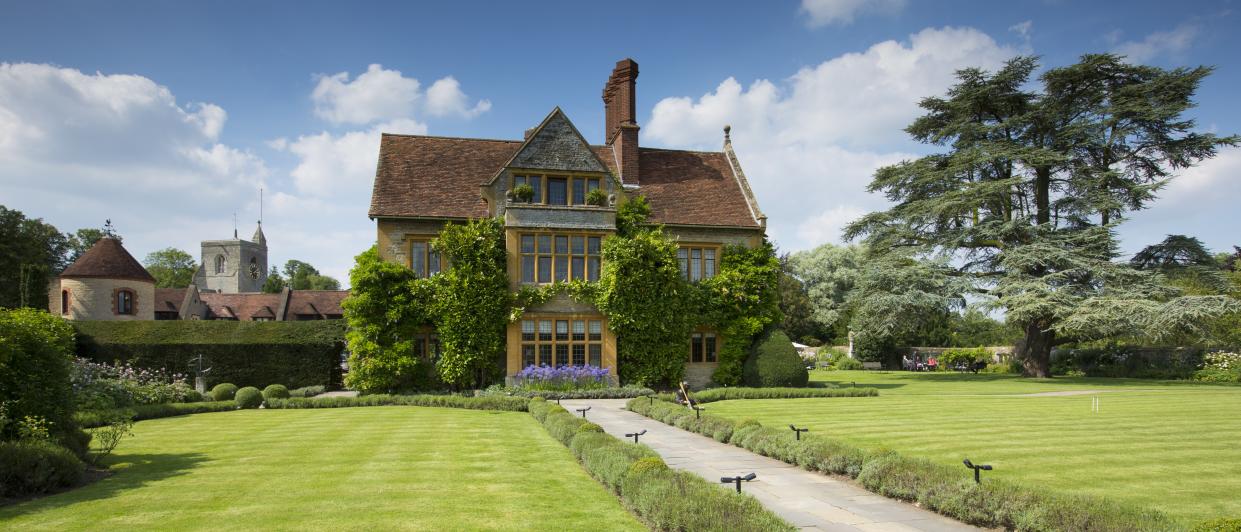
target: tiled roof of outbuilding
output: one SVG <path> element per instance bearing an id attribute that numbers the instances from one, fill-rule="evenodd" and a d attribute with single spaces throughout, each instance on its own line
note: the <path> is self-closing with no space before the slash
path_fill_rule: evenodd
<path id="1" fill-rule="evenodd" d="M 183 302 L 187 288 L 155 288 L 155 299 L 154 308 L 155 312 L 179 312 L 181 303 Z"/>
<path id="2" fill-rule="evenodd" d="M 63 278 L 98 278 L 121 279 L 143 281 L 154 283 L 155 279 L 147 271 L 122 245 L 120 241 L 111 237 L 103 237 L 59 275 Z"/>
<path id="3" fill-rule="evenodd" d="M 337 317 L 343 315 L 341 303 L 349 295 L 349 291 L 311 290 L 293 290 L 290 295 L 290 299 L 285 319 L 292 319 L 297 315 L 319 315 L 327 317 Z"/>

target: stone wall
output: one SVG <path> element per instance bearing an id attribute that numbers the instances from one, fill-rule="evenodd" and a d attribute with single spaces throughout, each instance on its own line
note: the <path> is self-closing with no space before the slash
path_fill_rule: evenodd
<path id="1" fill-rule="evenodd" d="M 235 240 L 210 240 L 201 242 L 201 270 L 195 281 L 200 290 L 207 290 L 226 293 L 260 292 L 269 271 L 268 260 L 266 247 L 252 242 L 234 239 Z M 216 259 L 219 255 L 225 258 L 224 272 L 216 273 Z M 249 269 L 251 258 L 257 264 L 258 274 L 257 279 L 251 277 Z"/>
<path id="2" fill-rule="evenodd" d="M 128 320 L 154 320 L 154 283 L 142 281 L 87 278 L 66 278 L 52 283 L 53 287 L 49 310 L 55 315 L 61 315 L 67 319 L 78 320 L 119 321 Z M 116 314 L 116 292 L 121 289 L 128 289 L 134 293 L 134 313 L 129 315 Z M 60 312 L 61 290 L 67 290 L 69 294 L 69 311 L 66 315 Z"/>
<path id="3" fill-rule="evenodd" d="M 385 260 L 409 267 L 410 262 L 409 255 L 411 239 L 430 239 L 436 237 L 448 221 L 444 220 L 415 220 L 382 218 L 377 220 L 377 240 L 379 255 Z"/>

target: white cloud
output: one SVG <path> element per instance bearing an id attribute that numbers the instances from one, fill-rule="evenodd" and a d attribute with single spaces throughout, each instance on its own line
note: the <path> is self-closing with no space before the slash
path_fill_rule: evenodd
<path id="1" fill-rule="evenodd" d="M 668 146 L 718 150 L 722 125 L 731 124 L 733 143 L 769 222 L 769 234 L 787 251 L 839 240 L 839 231 L 848 216 L 884 207 L 884 199 L 864 191 L 875 169 L 913 156 L 903 129 L 921 113 L 916 103 L 923 97 L 942 94 L 953 82 L 956 69 L 973 66 L 994 69 L 1019 52 L 1012 47 L 1001 45 L 985 34 L 972 28 L 927 28 L 911 36 L 907 42 L 883 41 L 862 52 L 845 54 L 802 69 L 780 82 L 759 79 L 744 86 L 734 78 L 725 79 L 715 90 L 699 97 L 666 98 L 655 105 L 650 123 L 643 128 L 646 138 Z"/>
<path id="2" fill-rule="evenodd" d="M 371 183 L 374 177 L 381 133 L 426 134 L 427 125 L 408 119 L 401 119 L 377 125 L 366 131 L 352 131 L 337 135 L 325 132 L 313 135 L 303 135 L 292 141 L 270 143 L 297 155 L 300 161 L 290 173 L 297 191 L 306 195 L 322 198 L 330 197 L 340 199 L 342 195 L 352 197 L 361 195 L 369 199 Z"/>
<path id="3" fill-rule="evenodd" d="M 311 95 L 317 116 L 335 124 L 366 124 L 374 121 L 411 116 L 414 110 L 414 103 L 420 96 L 420 84 L 418 80 L 404 77 L 399 71 L 383 69 L 380 64 L 370 64 L 366 71 L 351 81 L 347 71 L 320 78 Z"/>
<path id="4" fill-rule="evenodd" d="M 807 24 L 811 27 L 818 27 L 835 24 L 842 25 L 847 25 L 852 23 L 857 15 L 872 13 L 883 14 L 896 14 L 903 10 L 907 3 L 906 0 L 802 0 L 800 10 L 809 17 Z"/>
<path id="5" fill-rule="evenodd" d="M 481 100 L 472 105 L 456 79 L 450 76 L 436 80 L 424 94 L 418 79 L 403 76 L 400 71 L 384 69 L 380 64 L 371 64 L 364 73 L 351 80 L 348 71 L 321 77 L 311 95 L 316 115 L 334 124 L 363 125 L 386 120 L 411 119 L 423 112 L 436 117 L 455 116 L 470 119 L 489 110 L 491 106 L 490 100 Z"/>
<path id="6" fill-rule="evenodd" d="M 427 91 L 427 112 L 434 116 L 460 116 L 466 118 L 472 118 L 491 109 L 491 104 L 489 100 L 480 100 L 473 107 L 469 107 L 467 95 L 461 91 L 459 82 L 453 77 L 449 76 L 436 81 Z"/>
<path id="7" fill-rule="evenodd" d="M 1126 253 L 1134 253 L 1143 247 L 1160 241 L 1168 234 L 1184 234 L 1200 238 L 1208 248 L 1217 251 L 1231 251 L 1233 245 L 1241 245 L 1234 228 L 1241 227 L 1241 212 L 1235 208 L 1236 199 L 1241 197 L 1241 159 L 1241 148 L 1225 148 L 1213 159 L 1208 160 L 1197 166 L 1181 171 L 1158 196 L 1149 209 L 1129 214 L 1130 219 L 1119 227 L 1122 247 Z"/>
<path id="8" fill-rule="evenodd" d="M 1169 31 L 1162 31 L 1149 34 L 1142 41 L 1127 41 L 1114 46 L 1113 52 L 1127 57 L 1128 61 L 1135 63 L 1143 63 L 1159 57 L 1178 57 L 1188 50 L 1201 31 L 1197 24 L 1184 23 Z"/>
<path id="9" fill-rule="evenodd" d="M 180 104 L 169 89 L 143 76 L 83 72 L 44 64 L 0 64 L 0 204 L 44 219 L 66 232 L 83 227 L 97 227 L 112 218 L 131 252 L 141 260 L 149 251 L 173 245 L 197 254 L 198 240 L 225 236 L 232 223 L 232 212 L 255 210 L 258 189 L 266 185 L 272 174 L 262 159 L 251 152 L 218 142 L 228 118 L 224 109 L 208 103 Z M 215 230 L 204 235 L 204 228 Z"/>

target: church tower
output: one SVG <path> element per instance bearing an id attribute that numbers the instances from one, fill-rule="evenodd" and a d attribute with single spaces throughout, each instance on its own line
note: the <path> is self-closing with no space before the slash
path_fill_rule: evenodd
<path id="1" fill-rule="evenodd" d="M 234 239 L 201 241 L 201 263 L 193 281 L 200 291 L 206 292 L 235 293 L 260 292 L 268 274 L 268 253 L 266 240 L 260 221 L 251 241 L 240 240 L 235 230 Z"/>

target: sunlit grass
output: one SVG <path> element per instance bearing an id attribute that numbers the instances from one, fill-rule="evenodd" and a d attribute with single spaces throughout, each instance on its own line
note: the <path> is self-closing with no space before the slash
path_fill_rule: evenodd
<path id="1" fill-rule="evenodd" d="M 289 410 L 255 410 L 205 414 L 138 422 L 134 438 L 124 441 L 111 461 L 116 472 L 112 477 L 76 490 L 0 509 L 0 529 L 17 530 L 189 529 L 374 530 L 403 529 L 424 530 L 515 529 L 538 530 L 641 530 L 641 525 L 620 505 L 619 500 L 586 474 L 568 451 L 527 414 L 397 406 L 360 408 Z"/>
<path id="2" fill-rule="evenodd" d="M 1095 494 L 1159 509 L 1176 518 L 1190 522 L 1220 516 L 1241 516 L 1241 387 L 1152 381 L 1081 378 L 1044 380 L 980 375 L 858 372 L 814 372 L 815 380 L 880 387 L 880 398 L 846 398 L 725 401 L 710 404 L 711 413 L 734 418 L 752 417 L 770 426 L 798 425 L 869 448 L 886 448 L 956 466 L 965 458 L 996 466 L 986 477 L 1008 479 L 1070 492 Z M 1099 389 L 1103 393 L 1072 396 L 1026 396 L 1022 394 Z M 1096 395 L 1100 405 L 1099 413 L 1091 410 Z"/>

